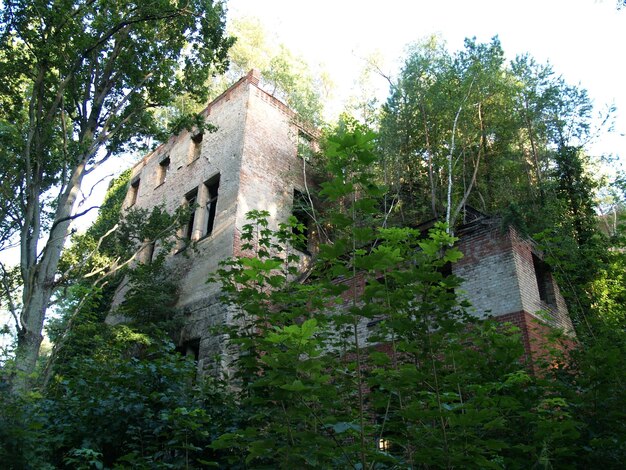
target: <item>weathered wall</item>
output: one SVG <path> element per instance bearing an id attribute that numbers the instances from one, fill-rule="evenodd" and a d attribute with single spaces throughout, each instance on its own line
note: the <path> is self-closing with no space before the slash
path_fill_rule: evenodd
<path id="1" fill-rule="evenodd" d="M 567 353 L 575 348 L 576 344 L 574 338 L 570 336 L 561 338 L 559 342 L 555 343 L 549 339 L 552 332 L 550 327 L 527 312 L 522 311 L 518 312 L 514 312 L 498 317 L 498 321 L 510 323 L 519 329 L 519 333 L 525 352 L 522 361 L 529 365 L 532 371 L 536 373 L 542 373 L 544 363 L 558 365 L 555 361 L 562 358 L 555 358 L 554 352 L 559 350 L 567 356 Z"/>
<path id="2" fill-rule="evenodd" d="M 193 134 L 185 131 L 174 137 L 147 156 L 133 168 L 131 183 L 140 181 L 134 197 L 132 185 L 126 199 L 126 207 L 150 209 L 161 203 L 170 214 L 186 202 L 186 196 L 196 190 L 200 205 L 208 198 L 205 184 L 219 174 L 219 190 L 213 232 L 207 236 L 202 232 L 208 211 L 203 207 L 196 208 L 194 228 L 190 238 L 194 243 L 178 243 L 175 252 L 170 254 L 167 263 L 180 288 L 177 306 L 185 316 L 185 322 L 178 343 L 200 339 L 198 369 L 215 372 L 225 371 L 224 365 L 215 363 L 215 357 L 223 351 L 224 337 L 212 329 L 232 320 L 232 312 L 218 301 L 219 289 L 217 285 L 206 283 L 208 276 L 217 269 L 219 262 L 240 252 L 240 235 L 248 211 L 254 209 L 270 211 L 271 226 L 276 227 L 279 221 L 285 221 L 291 213 L 294 188 L 303 191 L 302 162 L 297 156 L 298 129 L 293 120 L 294 115 L 285 105 L 258 88 L 258 74 L 251 72 L 210 104 L 205 112 L 208 122 L 218 127 L 216 132 L 204 133 L 199 154 L 195 151 Z M 162 182 L 162 163 L 168 157 L 169 163 L 166 180 Z M 123 299 L 125 288 L 118 291 L 114 305 L 118 305 Z M 115 316 L 110 314 L 109 321 L 116 321 Z M 181 229 L 179 235 L 184 236 L 187 230 Z"/>
<path id="3" fill-rule="evenodd" d="M 453 273 L 463 279 L 460 289 L 460 296 L 472 303 L 472 311 L 481 318 L 489 314 L 496 315 L 522 310 L 522 302 L 517 277 L 515 259 L 510 241 L 507 236 L 501 234 L 498 227 L 494 226 L 483 226 L 478 229 L 461 234 L 458 247 L 464 256 L 459 262 L 453 265 Z"/>
<path id="4" fill-rule="evenodd" d="M 452 267 L 454 274 L 464 279 L 461 286 L 462 296 L 471 302 L 476 314 L 481 317 L 487 315 L 500 316 L 522 311 L 552 326 L 560 328 L 570 334 L 574 333 L 566 305 L 557 285 L 550 274 L 545 275 L 554 295 L 554 303 L 548 303 L 540 299 L 538 283 L 533 258 L 542 259 L 542 255 L 531 240 L 523 238 L 511 226 L 503 230 L 495 219 L 491 221 L 487 219 L 482 224 L 478 224 L 461 233 L 458 246 L 465 257 Z"/>
<path id="5" fill-rule="evenodd" d="M 215 373 L 226 372 L 228 356 L 222 356 L 222 363 L 216 362 L 215 357 L 224 351 L 224 337 L 212 329 L 232 320 L 233 313 L 218 300 L 219 286 L 206 284 L 209 274 L 215 271 L 220 261 L 234 255 L 242 255 L 240 235 L 249 210 L 256 209 L 269 211 L 271 229 L 291 215 L 294 189 L 304 193 L 303 162 L 298 155 L 298 128 L 293 111 L 258 87 L 258 74 L 251 72 L 210 104 L 205 112 L 209 122 L 218 127 L 216 133 L 204 133 L 199 153 L 192 133 L 183 132 L 155 150 L 134 167 L 130 184 L 139 182 L 135 197 L 131 186 L 125 205 L 149 209 L 161 203 L 171 213 L 186 202 L 186 195 L 197 189 L 198 202 L 206 201 L 208 190 L 205 184 L 219 175 L 219 191 L 213 231 L 207 236 L 202 229 L 207 213 L 206 207 L 199 207 L 195 213 L 195 223 L 191 235 L 192 244 L 179 243 L 176 252 L 169 255 L 168 264 L 180 288 L 178 307 L 185 316 L 185 323 L 179 339 L 181 345 L 191 340 L 199 340 L 199 369 Z M 565 305 L 556 285 L 554 306 L 540 300 L 532 253 L 537 253 L 531 242 L 523 239 L 511 228 L 503 232 L 494 220 L 486 219 L 474 223 L 462 233 L 459 247 L 466 257 L 453 266 L 453 273 L 464 279 L 460 294 L 472 303 L 475 314 L 482 317 L 488 314 L 501 317 L 518 312 L 540 318 L 539 310 L 549 311 L 550 323 L 571 332 L 571 325 Z M 365 339 L 375 325 L 365 320 L 358 325 L 359 336 Z M 167 179 L 162 183 L 162 162 L 169 157 Z M 123 300 L 124 291 L 121 287 L 116 298 L 117 305 Z M 357 291 L 362 289 L 362 279 L 357 279 Z"/>
<path id="6" fill-rule="evenodd" d="M 523 239 L 518 233 L 511 229 L 511 238 L 514 249 L 516 268 L 518 275 L 519 285 L 522 301 L 522 310 L 552 326 L 562 329 L 568 333 L 573 334 L 573 326 L 567 310 L 566 304 L 554 279 L 549 274 L 547 281 L 554 292 L 554 302 L 551 304 L 541 300 L 539 294 L 538 283 L 533 262 L 533 252 L 538 259 L 543 257 L 531 241 Z"/>
<path id="7" fill-rule="evenodd" d="M 185 308 L 208 296 L 206 282 L 209 272 L 214 271 L 219 261 L 232 255 L 239 186 L 239 171 L 243 146 L 243 135 L 248 91 L 246 86 L 238 86 L 230 90 L 213 102 L 207 109 L 207 120 L 218 128 L 216 132 L 204 134 L 199 157 L 193 160 L 191 133 L 185 131 L 174 137 L 147 156 L 133 168 L 131 182 L 140 179 L 134 208 L 150 209 L 161 203 L 170 214 L 185 203 L 185 195 L 198 188 L 215 175 L 220 174 L 219 194 L 214 228 L 211 236 L 198 240 L 193 254 L 185 250 L 172 255 L 167 264 L 180 282 L 180 298 L 178 307 Z M 160 163 L 169 156 L 170 163 L 166 181 L 159 185 Z M 132 189 L 127 196 L 126 206 L 130 206 Z M 197 218 L 203 212 L 203 208 L 197 208 Z M 199 232 L 194 234 L 194 240 L 202 236 Z"/>
<path id="8" fill-rule="evenodd" d="M 285 222 L 291 214 L 294 189 L 304 192 L 304 183 L 301 159 L 297 156 L 298 128 L 294 122 L 294 115 L 283 104 L 258 88 L 251 87 L 248 105 L 240 179 L 241 183 L 239 195 L 237 217 L 237 228 L 239 232 L 246 222 L 246 213 L 251 210 L 267 210 L 270 214 L 271 228 L 275 229 L 278 222 Z"/>

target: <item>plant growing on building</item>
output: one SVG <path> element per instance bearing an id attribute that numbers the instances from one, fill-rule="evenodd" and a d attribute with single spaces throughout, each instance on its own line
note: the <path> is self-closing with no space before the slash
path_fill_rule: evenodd
<path id="1" fill-rule="evenodd" d="M 555 458 L 564 461 L 572 455 L 570 444 L 578 437 L 568 403 L 551 381 L 530 376 L 521 360 L 524 348 L 514 328 L 473 321 L 453 291 L 460 280 L 447 274 L 447 266 L 461 256 L 444 227 L 439 226 L 425 238 L 415 229 L 381 227 L 385 219 L 377 207 L 383 192 L 372 177 L 374 134 L 353 123 L 348 123 L 330 135 L 324 145 L 331 179 L 322 185 L 321 195 L 331 207 L 324 221 L 332 235 L 332 242 L 320 246 L 315 265 L 306 283 L 288 282 L 295 260 L 289 249 L 293 232 L 287 225 L 271 231 L 263 212 L 253 212 L 242 236 L 248 256 L 227 261 L 214 280 L 222 283 L 234 313 L 228 335 L 236 372 L 228 381 L 237 391 L 245 417 L 238 428 L 219 437 L 212 447 L 231 451 L 231 464 L 280 467 L 313 466 L 378 468 L 409 467 L 524 467 L 530 456 L 539 465 Z"/>
<path id="2" fill-rule="evenodd" d="M 45 315 L 53 289 L 60 255 L 71 221 L 81 215 L 74 210 L 83 177 L 106 159 L 136 146 L 142 136 L 158 134 L 153 113 L 154 108 L 168 103 L 176 96 L 188 91 L 200 98 L 206 97 L 206 74 L 222 72 L 226 65 L 226 53 L 233 40 L 224 36 L 223 4 L 197 0 L 181 4 L 167 0 L 130 3 L 111 0 L 92 2 L 3 2 L 0 6 L 0 61 L 5 78 L 3 88 L 6 104 L 0 117 L 6 135 L 20 135 L 22 140 L 11 139 L 17 144 L 8 148 L 14 158 L 2 159 L 2 179 L 11 185 L 4 193 L 2 219 L 15 222 L 1 227 L 7 231 L 0 236 L 3 241 L 19 237 L 21 246 L 20 266 L 23 292 L 13 383 L 14 391 L 28 390 L 28 377 L 35 367 Z M 9 203 L 8 197 L 17 198 L 17 204 Z M 42 249 L 37 245 L 47 235 Z"/>

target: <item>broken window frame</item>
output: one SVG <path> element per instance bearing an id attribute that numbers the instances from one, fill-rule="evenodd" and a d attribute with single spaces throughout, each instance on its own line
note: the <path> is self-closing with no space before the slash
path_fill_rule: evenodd
<path id="1" fill-rule="evenodd" d="M 312 217 L 308 211 L 309 204 L 304 192 L 299 190 L 298 188 L 294 188 L 293 193 L 292 206 L 291 215 L 295 218 L 297 223 L 303 226 L 303 230 L 301 230 L 297 227 L 292 227 L 292 233 L 296 236 L 302 235 L 305 238 L 302 240 L 294 240 L 293 248 L 305 254 L 309 255 L 311 254 L 309 249 L 311 230 Z"/>
<path id="2" fill-rule="evenodd" d="M 193 356 L 194 361 L 196 364 L 199 360 L 200 347 L 200 343 L 201 339 L 199 338 L 195 338 L 184 341 L 175 350 L 185 357 L 188 356 Z"/>
<path id="3" fill-rule="evenodd" d="M 188 158 L 188 163 L 190 164 L 199 158 L 202 150 L 203 134 L 201 131 L 191 136 L 190 142 L 190 146 Z"/>
<path id="4" fill-rule="evenodd" d="M 171 164 L 171 160 L 169 156 L 166 157 L 159 162 L 158 177 L 158 182 L 157 187 L 160 186 L 166 182 L 169 170 Z"/>
<path id="5" fill-rule="evenodd" d="M 194 229 L 195 227 L 197 206 L 198 196 L 198 189 L 194 188 L 192 191 L 188 192 L 185 196 L 185 205 L 188 206 L 190 211 L 189 218 L 184 226 L 183 237 L 185 240 L 189 241 L 193 240 Z"/>
<path id="6" fill-rule="evenodd" d="M 204 208 L 204 216 L 202 236 L 204 237 L 208 237 L 212 235 L 215 224 L 215 220 L 217 212 L 217 207 L 219 194 L 220 174 L 218 173 L 204 183 L 204 187 L 206 202 L 203 204 Z"/>
<path id="7" fill-rule="evenodd" d="M 140 184 L 140 178 L 138 177 L 134 179 L 133 179 L 130 184 L 129 193 L 130 201 L 128 206 L 129 208 L 135 205 L 137 201 L 139 188 Z"/>
<path id="8" fill-rule="evenodd" d="M 145 264 L 150 264 L 153 262 L 155 254 L 156 246 L 156 241 L 152 240 L 154 241 L 149 241 L 144 249 L 145 250 L 144 259 Z"/>
<path id="9" fill-rule="evenodd" d="M 542 303 L 554 308 L 556 307 L 556 298 L 554 286 L 550 268 L 548 264 L 536 254 L 532 253 L 533 268 L 538 289 L 539 299 Z"/>
<path id="10" fill-rule="evenodd" d="M 299 128 L 297 139 L 297 156 L 307 162 L 310 160 L 314 150 L 313 147 L 313 137 Z"/>

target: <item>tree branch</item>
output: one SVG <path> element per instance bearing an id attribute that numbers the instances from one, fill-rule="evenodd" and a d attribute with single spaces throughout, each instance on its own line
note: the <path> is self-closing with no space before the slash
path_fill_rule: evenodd
<path id="1" fill-rule="evenodd" d="M 22 330 L 19 319 L 17 314 L 17 310 L 12 298 L 12 290 L 8 278 L 9 274 L 6 269 L 3 263 L 0 260 L 0 268 L 2 271 L 2 283 L 4 291 L 8 301 L 9 307 L 9 311 L 13 318 L 18 332 Z"/>
<path id="2" fill-rule="evenodd" d="M 65 217 L 55 220 L 51 227 L 49 232 L 52 233 L 53 229 L 61 223 L 69 220 L 73 220 L 86 214 L 92 210 L 94 209 L 98 209 L 101 207 L 99 206 L 92 206 L 87 209 L 78 213 Z"/>
<path id="3" fill-rule="evenodd" d="M 476 77 L 473 77 L 466 95 L 458 109 L 454 120 L 451 139 L 451 145 L 449 154 L 447 159 L 448 161 L 448 185 L 447 196 L 446 219 L 446 223 L 447 227 L 446 230 L 448 234 L 452 234 L 451 219 L 452 180 L 453 168 L 453 155 L 455 148 L 455 138 L 459 116 L 465 103 L 469 98 Z"/>

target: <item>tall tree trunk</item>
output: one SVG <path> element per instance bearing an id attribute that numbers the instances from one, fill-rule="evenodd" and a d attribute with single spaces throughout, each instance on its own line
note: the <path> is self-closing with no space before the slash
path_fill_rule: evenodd
<path id="1" fill-rule="evenodd" d="M 39 259 L 28 265 L 23 273 L 23 303 L 20 329 L 18 333 L 18 342 L 15 359 L 15 372 L 12 380 L 11 387 L 14 392 L 23 392 L 29 389 L 31 375 L 35 370 L 41 344 L 43 338 L 42 333 L 46 311 L 48 307 L 53 290 L 59 260 L 72 218 L 72 210 L 78 195 L 81 183 L 85 173 L 85 165 L 84 161 L 75 168 L 69 184 L 60 198 L 46 246 Z M 24 238 L 21 243 L 28 243 Z"/>

